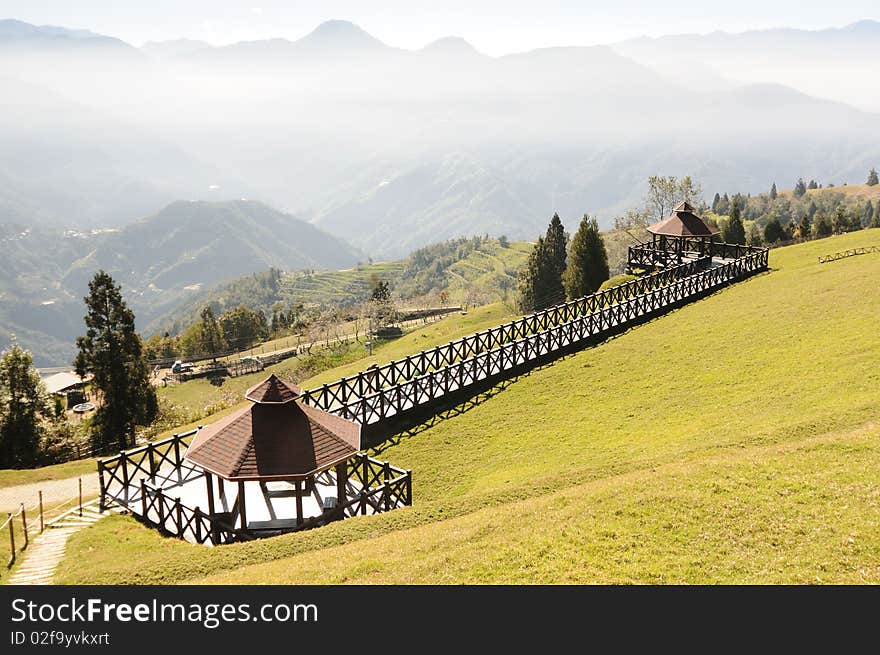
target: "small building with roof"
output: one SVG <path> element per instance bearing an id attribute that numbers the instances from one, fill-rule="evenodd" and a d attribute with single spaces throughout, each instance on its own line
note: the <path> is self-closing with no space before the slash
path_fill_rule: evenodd
<path id="1" fill-rule="evenodd" d="M 316 515 L 313 510 L 306 514 L 305 499 L 312 501 L 323 510 L 328 498 L 328 492 L 320 493 L 317 488 L 328 485 L 318 477 L 332 468 L 335 473 L 335 502 L 347 495 L 347 462 L 360 451 L 360 424 L 297 402 L 301 390 L 286 383 L 274 375 L 247 391 L 245 396 L 252 404 L 200 430 L 195 436 L 184 456 L 185 461 L 205 471 L 208 512 L 217 514 L 214 491 L 214 479 L 218 480 L 225 500 L 225 483 L 233 483 L 236 487 L 236 499 L 233 506 L 243 528 L 287 527 L 278 524 L 277 512 L 271 512 L 269 521 L 248 521 L 246 483 L 256 483 L 268 510 L 274 498 L 294 497 L 294 516 L 288 518 L 291 527 L 303 524 L 306 518 Z M 287 483 L 293 489 L 274 488 L 275 493 L 267 487 L 269 483 Z"/>
<path id="2" fill-rule="evenodd" d="M 709 224 L 696 213 L 696 209 L 687 202 L 681 202 L 669 216 L 647 227 L 647 231 L 651 236 L 651 241 L 631 248 L 627 269 L 642 268 L 653 268 L 683 263 L 686 260 L 712 256 L 713 252 L 712 244 L 719 233 L 719 229 Z"/>
<path id="3" fill-rule="evenodd" d="M 249 405 L 197 431 L 186 446 L 185 435 L 120 454 L 113 474 L 106 465 L 100 467 L 102 490 L 154 526 L 199 543 L 221 543 L 313 527 L 355 515 L 378 513 L 411 504 L 411 473 L 361 454 L 361 424 L 302 403 L 300 389 L 273 375 L 244 393 Z M 131 482 L 141 471 L 148 474 L 139 480 L 140 488 L 132 491 Z"/>
<path id="4" fill-rule="evenodd" d="M 81 377 L 73 371 L 64 371 L 56 373 L 45 378 L 42 381 L 46 390 L 50 394 L 55 395 L 66 399 L 68 409 L 72 408 L 76 405 L 85 401 L 87 397 L 85 390 L 86 385 L 94 378 L 93 374 L 89 373 Z"/>

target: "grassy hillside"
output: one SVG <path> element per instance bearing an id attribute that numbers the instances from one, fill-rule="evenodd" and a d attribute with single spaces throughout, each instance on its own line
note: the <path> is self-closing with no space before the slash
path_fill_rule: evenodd
<path id="1" fill-rule="evenodd" d="M 361 263 L 354 267 L 340 270 L 314 270 L 289 272 L 283 276 L 278 284 L 270 284 L 266 275 L 245 277 L 195 295 L 183 306 L 148 325 L 145 334 L 168 332 L 177 333 L 196 320 L 201 309 L 210 303 L 218 314 L 242 304 L 271 316 L 273 306 L 293 307 L 300 303 L 322 307 L 348 307 L 368 301 L 371 290 L 371 279 L 378 278 L 388 282 L 403 306 L 411 299 L 436 294 L 445 289 L 449 292 L 451 304 L 487 304 L 499 300 L 509 300 L 515 287 L 517 271 L 526 261 L 532 245 L 526 242 L 510 243 L 503 248 L 497 240 L 477 238 L 456 240 L 428 246 L 405 259 L 387 262 Z"/>
<path id="2" fill-rule="evenodd" d="M 314 355 L 287 359 L 256 374 L 226 379 L 218 386 L 203 377 L 182 384 L 159 389 L 160 401 L 165 405 L 171 405 L 181 420 L 168 434 L 213 420 L 231 409 L 242 405 L 245 390 L 263 380 L 270 372 L 295 382 L 305 388 L 310 388 L 362 370 L 375 363 L 380 365 L 407 355 L 496 325 L 510 319 L 510 310 L 501 303 L 494 303 L 463 314 L 452 314 L 432 324 L 416 329 L 397 339 L 377 343 L 371 357 L 362 342 L 350 342 L 328 351 L 317 349 Z"/>
<path id="3" fill-rule="evenodd" d="M 830 195 L 841 194 L 845 197 L 863 201 L 868 200 L 875 201 L 880 200 L 880 185 L 870 186 L 864 184 L 860 185 L 846 185 L 829 187 L 825 187 L 818 189 L 807 189 L 807 196 L 814 199 L 822 198 Z M 794 194 L 792 190 L 779 191 L 779 195 L 791 197 Z"/>
<path id="4" fill-rule="evenodd" d="M 370 296 L 370 278 L 374 275 L 389 282 L 393 290 L 405 303 L 406 299 L 447 290 L 453 303 L 462 304 L 476 300 L 487 302 L 501 299 L 515 288 L 517 270 L 527 261 L 532 244 L 525 242 L 514 242 L 502 247 L 496 239 L 487 239 L 474 246 L 471 240 L 462 239 L 427 247 L 402 260 L 372 264 L 339 271 L 320 271 L 309 274 L 297 273 L 287 276 L 282 286 L 283 294 L 291 301 L 340 305 L 349 305 L 364 301 Z"/>
<path id="5" fill-rule="evenodd" d="M 376 516 L 353 519 L 305 533 L 209 550 L 163 537 L 122 516 L 75 534 L 56 582 L 250 582 L 851 582 L 880 581 L 880 475 L 877 471 L 880 343 L 875 336 L 880 313 L 880 256 L 871 254 L 819 265 L 817 255 L 854 246 L 880 244 L 880 230 L 870 230 L 771 251 L 770 271 L 493 390 L 465 411 L 403 436 L 379 456 L 414 472 L 414 507 Z"/>

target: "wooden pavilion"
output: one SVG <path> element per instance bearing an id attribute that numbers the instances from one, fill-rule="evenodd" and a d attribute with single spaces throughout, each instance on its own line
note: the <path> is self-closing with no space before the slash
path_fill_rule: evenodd
<path id="1" fill-rule="evenodd" d="M 647 231 L 652 235 L 652 241 L 651 248 L 656 252 L 664 253 L 665 264 L 676 263 L 681 263 L 686 254 L 694 254 L 700 256 L 712 255 L 712 239 L 719 233 L 718 229 L 709 225 L 695 213 L 695 208 L 686 202 L 682 202 L 673 211 L 671 215 L 647 227 Z"/>
<path id="2" fill-rule="evenodd" d="M 256 525 L 248 523 L 246 502 L 245 483 L 258 482 L 265 498 L 269 498 L 272 493 L 294 495 L 296 510 L 294 526 L 286 526 L 284 521 L 259 522 L 262 529 L 282 529 L 302 525 L 304 521 L 303 498 L 314 489 L 316 476 L 335 468 L 337 502 L 345 500 L 348 480 L 347 461 L 357 455 L 361 444 L 360 424 L 298 402 L 300 390 L 273 375 L 244 394 L 252 404 L 202 429 L 196 434 L 183 459 L 204 470 L 207 489 L 208 508 L 210 516 L 227 518 L 230 524 L 239 523 L 241 532 L 248 534 Z M 237 485 L 237 497 L 231 510 L 218 512 L 215 506 L 214 477 Z M 294 487 L 287 491 L 267 491 L 268 482 L 289 482 Z M 218 480 L 221 491 L 226 486 Z"/>

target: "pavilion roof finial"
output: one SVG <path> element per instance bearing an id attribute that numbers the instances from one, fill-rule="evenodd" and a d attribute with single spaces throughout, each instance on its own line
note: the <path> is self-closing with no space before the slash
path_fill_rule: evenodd
<path id="1" fill-rule="evenodd" d="M 244 397 L 258 404 L 283 404 L 291 402 L 301 395 L 301 391 L 296 386 L 289 384 L 272 374 L 264 381 L 247 390 Z"/>

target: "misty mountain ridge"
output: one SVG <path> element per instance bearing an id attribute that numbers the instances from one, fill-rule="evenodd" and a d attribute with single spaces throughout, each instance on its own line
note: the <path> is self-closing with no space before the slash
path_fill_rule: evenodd
<path id="1" fill-rule="evenodd" d="M 0 157 L 0 212 L 17 220 L 31 216 L 75 226 L 121 226 L 178 198 L 210 200 L 218 195 L 257 198 L 312 222 L 379 257 L 403 256 L 416 247 L 444 238 L 483 232 L 530 240 L 557 210 L 571 229 L 586 210 L 607 226 L 618 213 L 640 201 L 646 177 L 653 174 L 694 175 L 710 195 L 716 189 L 762 190 L 768 179 L 792 180 L 801 175 L 835 182 L 858 181 L 880 158 L 880 124 L 876 115 L 781 87 L 775 80 L 692 88 L 676 66 L 659 71 L 652 57 L 622 54 L 623 45 L 546 48 L 498 57 L 485 56 L 457 37 L 444 38 L 413 51 L 387 46 L 350 22 L 333 20 L 298 40 L 274 39 L 218 47 L 184 43 L 180 55 L 150 56 L 148 47 L 116 78 L 102 70 L 95 83 L 89 71 L 68 63 L 61 77 L 41 57 L 29 69 L 26 58 L 15 58 L 14 74 L 61 97 L 94 114 L 74 130 L 60 128 L 53 116 L 19 138 L 18 153 L 46 153 L 44 162 Z M 100 120 L 127 126 L 125 131 L 108 129 L 114 143 L 104 143 Z M 153 156 L 143 156 L 151 142 L 170 146 Z M 693 37 L 693 53 L 699 53 L 710 36 Z M 84 167 L 54 166 L 54 162 L 89 161 Z M 872 23 L 853 27 L 853 33 L 871 33 Z M 825 32 L 810 33 L 806 41 L 814 44 Z M 776 49 L 759 53 L 769 62 Z"/>
<path id="2" fill-rule="evenodd" d="M 23 344 L 32 349 L 39 365 L 59 365 L 73 357 L 75 337 L 82 332 L 83 299 L 89 281 L 98 269 L 107 270 L 122 287 L 124 296 L 137 315 L 139 326 L 144 326 L 156 316 L 168 312 L 200 290 L 213 287 L 222 282 L 270 268 L 289 270 L 343 268 L 355 264 L 363 256 L 348 244 L 303 221 L 255 201 L 239 200 L 220 202 L 176 201 L 155 214 L 119 229 L 82 232 L 36 229 L 10 224 L 0 225 L 0 246 L 5 254 L 0 260 L 0 340 L 5 341 L 9 333 L 15 333 Z"/>
<path id="3" fill-rule="evenodd" d="M 685 81 L 689 69 L 696 67 L 705 73 L 700 79 L 722 85 L 769 82 L 790 86 L 810 95 L 821 97 L 833 94 L 833 99 L 851 104 L 868 111 L 880 112 L 880 87 L 868 81 L 876 76 L 877 63 L 880 59 L 880 21 L 862 20 L 842 27 L 813 30 L 782 28 L 757 30 L 734 33 L 718 31 L 703 35 L 686 34 L 657 37 L 641 37 L 611 44 L 617 52 L 646 65 L 679 83 Z M 716 79 L 709 80 L 710 72 Z"/>

